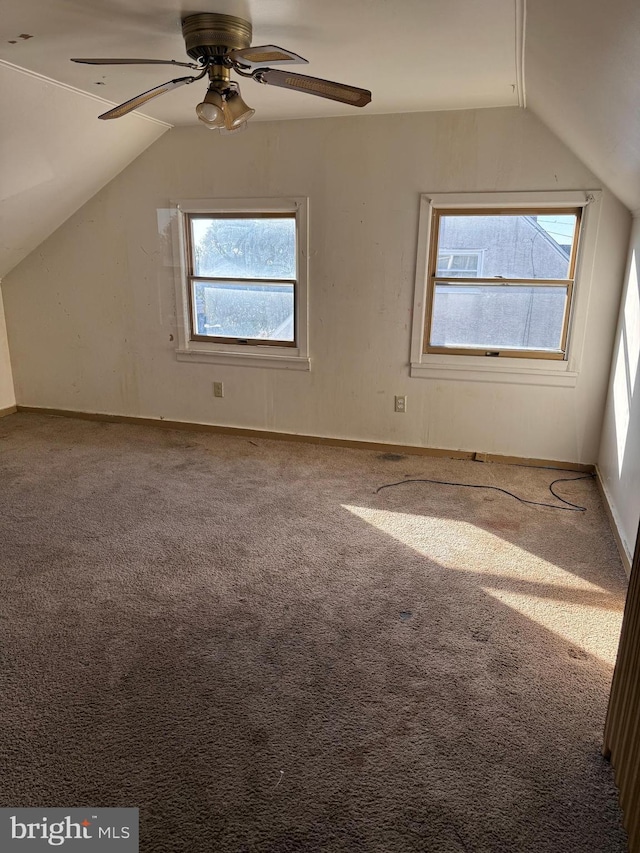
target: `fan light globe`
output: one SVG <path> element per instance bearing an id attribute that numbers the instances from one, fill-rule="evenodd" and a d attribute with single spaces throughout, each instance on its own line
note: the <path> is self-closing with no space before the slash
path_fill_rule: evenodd
<path id="1" fill-rule="evenodd" d="M 238 128 L 249 120 L 254 115 L 255 111 L 246 104 L 239 93 L 228 96 L 225 102 L 224 107 L 225 119 L 224 124 L 226 129 L 230 131 Z"/>
<path id="2" fill-rule="evenodd" d="M 222 95 L 214 89 L 210 88 L 207 92 L 203 102 L 199 103 L 196 107 L 196 112 L 198 119 L 210 128 L 218 128 L 224 126 L 225 122 L 225 115 Z"/>
<path id="3" fill-rule="evenodd" d="M 213 104 L 203 102 L 197 105 L 196 110 L 199 119 L 208 124 L 213 124 L 220 127 L 224 122 L 224 115 L 222 110 Z"/>

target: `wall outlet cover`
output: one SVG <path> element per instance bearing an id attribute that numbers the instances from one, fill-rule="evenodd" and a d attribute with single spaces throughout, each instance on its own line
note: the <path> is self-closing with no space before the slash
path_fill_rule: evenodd
<path id="1" fill-rule="evenodd" d="M 395 395 L 395 412 L 400 413 L 406 413 L 406 395 Z"/>

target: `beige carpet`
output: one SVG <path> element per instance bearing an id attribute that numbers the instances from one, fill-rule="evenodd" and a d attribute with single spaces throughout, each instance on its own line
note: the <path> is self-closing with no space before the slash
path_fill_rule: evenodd
<path id="1" fill-rule="evenodd" d="M 626 847 L 611 769 L 599 750 L 626 581 L 593 480 L 558 485 L 559 494 L 588 508 L 583 514 L 526 506 L 498 492 L 414 483 L 374 493 L 379 485 L 412 476 L 500 486 L 532 500 L 553 501 L 546 488 L 557 472 L 511 466 L 385 454 L 18 414 L 0 420 L 0 806 L 139 806 L 143 850 L 239 853 L 344 853 L 622 851 Z"/>

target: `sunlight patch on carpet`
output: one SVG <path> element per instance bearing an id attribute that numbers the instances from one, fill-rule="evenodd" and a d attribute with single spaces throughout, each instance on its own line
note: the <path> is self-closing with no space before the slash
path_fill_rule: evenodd
<path id="1" fill-rule="evenodd" d="M 614 666 L 623 608 L 619 597 L 579 576 L 579 565 L 571 571 L 542 558 L 507 540 L 469 522 L 362 507 L 344 504 L 344 509 L 428 559 L 431 568 L 451 570 L 467 575 L 470 581 L 477 582 L 484 592 L 572 644 L 567 653 L 579 659 L 584 652 Z"/>
<path id="2" fill-rule="evenodd" d="M 354 506 L 343 504 L 343 508 L 405 545 L 447 568 L 468 572 L 487 574 L 604 593 L 604 589 L 504 539 L 469 522 Z"/>
<path id="3" fill-rule="evenodd" d="M 499 601 L 571 643 L 566 653 L 579 660 L 582 652 L 596 657 L 613 667 L 615 662 L 623 611 L 614 612 L 596 606 L 564 601 L 556 601 L 529 595 L 520 595 L 494 589 L 483 587 L 484 591 Z"/>

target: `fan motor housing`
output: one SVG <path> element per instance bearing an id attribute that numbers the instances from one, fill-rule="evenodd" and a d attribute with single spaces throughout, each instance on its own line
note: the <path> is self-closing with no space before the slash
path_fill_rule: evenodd
<path id="1" fill-rule="evenodd" d="M 182 22 L 182 31 L 185 42 L 187 54 L 197 60 L 208 60 L 213 57 L 224 55 L 232 50 L 248 48 L 251 44 L 252 28 L 250 22 L 235 16 L 211 13 L 199 13 L 186 17 Z"/>

